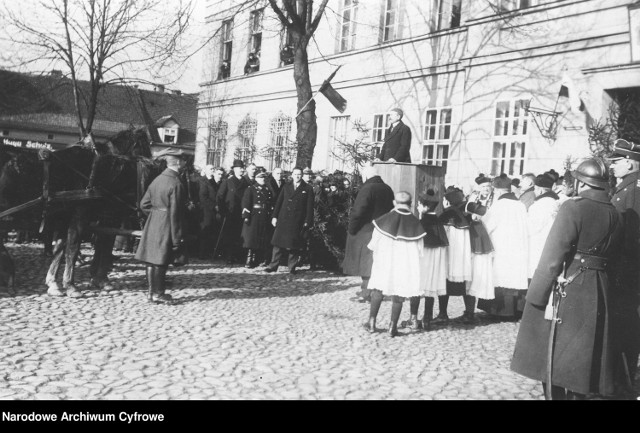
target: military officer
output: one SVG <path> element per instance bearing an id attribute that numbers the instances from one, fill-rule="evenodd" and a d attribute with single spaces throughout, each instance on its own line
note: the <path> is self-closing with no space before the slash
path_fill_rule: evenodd
<path id="1" fill-rule="evenodd" d="M 623 383 L 633 382 L 637 368 L 640 345 L 640 265 L 640 198 L 640 145 L 619 138 L 615 143 L 613 155 L 609 158 L 612 162 L 611 169 L 618 182 L 611 203 L 622 213 L 625 229 L 624 243 L 620 259 L 616 264 L 616 298 L 614 298 L 614 325 L 619 344 L 619 353 L 617 361 Z"/>
<path id="2" fill-rule="evenodd" d="M 565 202 L 560 208 L 551 228 L 526 296 L 526 303 L 516 343 L 511 369 L 520 374 L 542 382 L 546 396 L 555 399 L 582 399 L 588 392 L 606 395 L 614 395 L 614 355 L 613 332 L 611 326 L 611 301 L 614 291 L 608 282 L 613 255 L 619 251 L 622 242 L 623 228 L 622 216 L 610 202 L 607 192 L 608 184 L 608 171 L 602 159 L 590 158 L 581 163 L 573 174 L 576 180 L 578 196 Z M 545 307 L 556 286 L 552 320 L 545 319 Z M 548 353 L 550 341 L 553 349 Z"/>
<path id="3" fill-rule="evenodd" d="M 246 189 L 243 198 L 242 205 L 243 209 L 242 213 L 244 224 L 242 231 L 243 247 L 247 249 L 247 257 L 245 267 L 249 268 L 253 268 L 262 261 L 264 252 L 269 249 L 272 231 L 269 229 L 270 225 L 270 219 L 274 203 L 273 193 L 270 188 L 266 185 L 267 173 L 263 170 L 259 170 L 255 177 L 255 183 Z"/>
<path id="4" fill-rule="evenodd" d="M 245 190 L 250 184 L 243 175 L 244 171 L 244 164 L 241 160 L 235 159 L 232 168 L 232 175 L 222 182 L 217 194 L 218 209 L 224 219 L 220 234 L 222 243 L 225 253 L 227 264 L 232 264 L 241 254 L 241 233 L 243 221 L 242 216 L 242 200 Z"/>
<path id="5" fill-rule="evenodd" d="M 167 163 L 167 167 L 149 186 L 140 203 L 141 210 L 148 216 L 136 254 L 135 258 L 147 264 L 147 276 L 149 287 L 149 300 L 152 301 L 154 293 L 158 301 L 170 302 L 173 298 L 165 292 L 165 278 L 168 266 L 180 254 L 183 247 L 184 215 L 186 208 L 186 189 L 179 177 L 180 173 L 185 167 L 184 152 L 178 149 L 169 148 L 160 153 L 157 157 L 164 157 Z"/>
<path id="6" fill-rule="evenodd" d="M 285 184 L 277 200 L 272 216 L 272 224 L 275 228 L 271 242 L 273 246 L 272 261 L 265 269 L 266 272 L 276 272 L 284 249 L 289 250 L 288 266 L 290 274 L 295 274 L 300 258 L 300 250 L 304 247 L 306 231 L 311 229 L 313 225 L 314 209 L 314 195 L 312 187 L 302 180 L 302 169 L 294 168 L 292 172 L 292 181 Z"/>

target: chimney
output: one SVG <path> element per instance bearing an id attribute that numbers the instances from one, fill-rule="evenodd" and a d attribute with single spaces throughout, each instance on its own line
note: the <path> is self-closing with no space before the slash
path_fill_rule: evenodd
<path id="1" fill-rule="evenodd" d="M 156 84 L 154 88 L 154 91 L 156 91 L 160 93 L 164 93 L 165 89 L 165 85 L 161 84 Z"/>
<path id="2" fill-rule="evenodd" d="M 62 77 L 62 71 L 57 69 L 52 69 L 50 73 L 50 76 L 60 78 Z"/>
<path id="3" fill-rule="evenodd" d="M 182 94 L 181 90 L 173 90 L 173 92 L 172 90 L 173 94 L 177 95 L 181 95 Z"/>

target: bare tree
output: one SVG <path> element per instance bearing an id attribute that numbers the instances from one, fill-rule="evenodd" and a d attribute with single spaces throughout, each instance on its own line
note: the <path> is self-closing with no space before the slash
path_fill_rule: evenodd
<path id="1" fill-rule="evenodd" d="M 333 156 L 344 163 L 348 164 L 353 163 L 354 167 L 353 175 L 358 175 L 362 166 L 374 159 L 374 151 L 377 146 L 369 141 L 369 135 L 370 129 L 367 124 L 359 119 L 352 121 L 353 129 L 357 131 L 357 136 L 353 141 L 339 140 L 336 141 L 336 150 L 332 152 Z"/>
<path id="2" fill-rule="evenodd" d="M 294 57 L 293 66 L 294 78 L 297 95 L 297 106 L 299 112 L 313 96 L 310 80 L 307 48 L 323 16 L 328 0 L 322 0 L 315 10 L 313 0 L 282 0 L 283 8 L 277 4 L 276 0 L 269 0 L 269 4 L 289 33 L 293 44 Z M 296 118 L 297 130 L 296 138 L 297 150 L 296 166 L 302 167 L 307 165 L 312 161 L 317 137 L 317 125 L 315 111 L 315 101 L 311 101 L 300 115 Z"/>
<path id="3" fill-rule="evenodd" d="M 18 47 L 24 59 L 19 66 L 47 65 L 59 68 L 61 64 L 72 83 L 79 135 L 84 138 L 92 129 L 101 88 L 110 83 L 145 82 L 134 77 L 137 71 L 147 71 L 150 76 L 181 61 L 181 39 L 188 27 L 189 19 L 193 9 L 190 1 L 172 2 L 169 8 L 167 2 L 159 0 L 39 0 L 27 5 L 14 2 L 6 2 L 0 11 L 0 15 L 4 16 L 4 36 Z M 82 85 L 81 80 L 87 80 L 88 86 Z"/>

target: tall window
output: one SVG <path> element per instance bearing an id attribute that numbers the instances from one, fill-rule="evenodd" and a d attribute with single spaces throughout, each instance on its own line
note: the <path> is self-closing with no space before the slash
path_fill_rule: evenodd
<path id="1" fill-rule="evenodd" d="M 383 0 L 383 6 L 381 11 L 380 30 L 380 42 L 392 41 L 400 38 L 400 33 L 401 29 L 400 22 L 401 18 L 400 13 L 400 2 L 403 0 Z"/>
<path id="2" fill-rule="evenodd" d="M 248 116 L 239 124 L 238 133 L 241 140 L 240 146 L 236 149 L 235 158 L 247 162 L 247 163 L 253 160 L 255 155 L 255 146 L 254 142 L 257 130 L 257 120 Z"/>
<path id="3" fill-rule="evenodd" d="M 446 172 L 451 140 L 451 124 L 452 112 L 451 108 L 441 108 L 437 109 L 430 109 L 426 111 L 423 135 L 423 143 L 422 162 L 428 165 L 436 165 L 444 167 Z"/>
<path id="4" fill-rule="evenodd" d="M 436 31 L 446 29 L 460 27 L 461 7 L 462 0 L 431 0 L 431 8 L 430 15 L 431 31 Z"/>
<path id="5" fill-rule="evenodd" d="M 270 171 L 279 166 L 285 170 L 290 170 L 295 161 L 296 151 L 294 143 L 290 142 L 289 137 L 291 130 L 292 118 L 281 113 L 271 120 L 269 131 L 270 134 L 269 147 L 267 151 L 267 164 Z"/>
<path id="6" fill-rule="evenodd" d="M 382 145 L 384 141 L 385 132 L 389 125 L 389 118 L 388 114 L 375 114 L 373 118 L 373 126 L 371 130 L 371 140 L 376 146 L 373 151 L 374 153 L 373 157 L 377 157 L 380 151 Z"/>
<path id="7" fill-rule="evenodd" d="M 525 109 L 529 101 L 527 100 L 514 100 L 510 101 L 501 101 L 497 103 L 494 127 L 494 135 L 492 153 L 492 165 L 491 172 L 494 176 L 503 173 L 510 175 L 522 175 L 524 172 L 524 165 L 526 154 L 526 148 L 528 140 L 528 115 Z"/>
<path id="8" fill-rule="evenodd" d="M 340 14 L 341 18 L 339 48 L 339 52 L 351 50 L 355 48 L 357 15 L 358 7 L 358 0 L 343 0 L 343 6 Z"/>
<path id="9" fill-rule="evenodd" d="M 328 167 L 329 171 L 340 170 L 344 171 L 346 165 L 347 155 L 343 150 L 344 143 L 346 143 L 350 121 L 350 116 L 338 116 L 330 118 L 330 123 L 329 152 L 328 159 Z"/>
<path id="10" fill-rule="evenodd" d="M 261 9 L 251 12 L 250 21 L 250 51 L 254 53 L 259 56 L 260 55 L 261 47 L 263 24 L 262 26 L 264 11 L 264 9 Z"/>
<path id="11" fill-rule="evenodd" d="M 209 137 L 207 149 L 207 164 L 211 164 L 215 167 L 220 167 L 222 163 L 225 147 L 226 149 L 228 123 L 219 119 L 215 121 L 210 125 L 209 132 Z"/>
<path id="12" fill-rule="evenodd" d="M 291 34 L 287 28 L 283 26 L 283 27 L 280 33 L 280 67 L 292 64 L 294 61 L 294 47 L 293 40 Z"/>
<path id="13" fill-rule="evenodd" d="M 222 79 L 230 77 L 230 72 L 232 56 L 232 49 L 233 45 L 232 36 L 233 24 L 233 20 L 227 20 L 223 21 L 221 29 L 221 56 L 220 54 L 221 62 L 220 69 L 218 79 Z"/>

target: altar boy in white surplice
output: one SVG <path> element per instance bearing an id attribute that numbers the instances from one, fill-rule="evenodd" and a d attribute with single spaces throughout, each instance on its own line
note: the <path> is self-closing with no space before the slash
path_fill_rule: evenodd
<path id="1" fill-rule="evenodd" d="M 422 276 L 420 272 L 420 259 L 423 253 L 423 238 L 426 234 L 419 220 L 411 212 L 411 195 L 407 192 L 397 192 L 394 198 L 394 209 L 373 221 L 375 229 L 368 247 L 373 251 L 373 263 L 369 287 L 372 291 L 371 296 L 369 321 L 363 325 L 368 332 L 375 332 L 376 319 L 384 295 L 391 296 L 393 302 L 390 322 L 388 331 L 391 337 L 398 335 L 397 326 L 405 297 L 422 296 Z"/>

